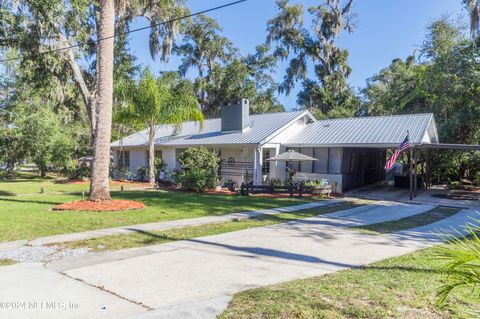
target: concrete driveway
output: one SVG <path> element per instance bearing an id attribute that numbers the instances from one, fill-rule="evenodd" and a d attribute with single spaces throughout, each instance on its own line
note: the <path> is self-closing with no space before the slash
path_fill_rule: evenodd
<path id="1" fill-rule="evenodd" d="M 1 310 L 16 318 L 42 317 L 47 318 L 213 318 L 224 310 L 234 293 L 249 288 L 318 275 L 367 264 L 382 259 L 407 253 L 437 243 L 439 237 L 431 235 L 431 231 L 463 225 L 474 210 L 463 210 L 458 214 L 428 226 L 385 236 L 372 236 L 359 233 L 346 227 L 396 219 L 417 214 L 431 209 L 433 205 L 406 204 L 387 202 L 380 203 L 287 223 L 149 247 L 108 253 L 51 263 L 46 269 L 40 265 L 24 265 L 1 267 L 0 272 L 0 301 L 12 299 L 37 299 L 71 301 L 79 304 L 78 309 L 60 312 L 9 311 Z"/>

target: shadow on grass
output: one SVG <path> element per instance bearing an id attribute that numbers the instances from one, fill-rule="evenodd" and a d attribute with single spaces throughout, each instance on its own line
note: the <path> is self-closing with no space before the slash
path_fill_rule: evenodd
<path id="1" fill-rule="evenodd" d="M 17 174 L 10 175 L 12 174 L 5 174 L 0 173 L 0 183 L 5 182 L 11 183 L 14 182 L 36 182 L 49 181 L 55 179 L 55 177 L 48 176 L 48 175 L 44 177 L 40 177 L 39 175 L 33 174 L 27 174 L 23 173 Z"/>
<path id="2" fill-rule="evenodd" d="M 14 202 L 23 203 L 31 203 L 40 204 L 57 205 L 62 204 L 62 202 L 43 201 L 37 200 L 25 200 L 9 198 L 0 198 L 0 201 Z"/>
<path id="3" fill-rule="evenodd" d="M 0 190 L 0 197 L 3 196 L 16 196 L 16 194 L 8 191 L 2 190 Z"/>

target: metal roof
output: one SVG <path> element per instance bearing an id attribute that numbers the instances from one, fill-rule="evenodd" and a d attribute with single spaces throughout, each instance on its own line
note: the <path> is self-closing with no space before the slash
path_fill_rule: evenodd
<path id="1" fill-rule="evenodd" d="M 255 115 L 250 115 L 249 119 L 250 123 L 250 127 L 240 132 L 221 132 L 221 118 L 205 120 L 203 128 L 200 128 L 199 123 L 191 122 L 187 122 L 182 125 L 178 133 L 174 135 L 174 125 L 160 125 L 156 127 L 155 141 L 155 145 L 176 146 L 206 145 L 245 144 L 257 144 L 261 143 L 288 124 L 310 113 L 306 111 L 291 112 L 271 113 Z M 144 146 L 148 145 L 148 130 L 143 130 L 111 144 L 112 147 L 140 146 Z"/>
<path id="2" fill-rule="evenodd" d="M 321 120 L 310 124 L 303 130 L 283 144 L 290 146 L 306 145 L 315 146 L 342 146 L 349 147 L 360 146 L 383 147 L 396 147 L 403 141 L 408 129 L 410 136 L 410 142 L 414 144 L 420 144 L 424 142 L 438 143 L 438 138 L 433 114 L 429 113 L 427 114 L 417 114 L 352 118 Z M 425 136 L 428 136 L 428 141 L 425 141 Z"/>

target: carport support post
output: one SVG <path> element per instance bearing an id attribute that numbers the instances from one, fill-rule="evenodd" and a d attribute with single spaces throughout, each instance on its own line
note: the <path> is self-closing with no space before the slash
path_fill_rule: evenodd
<path id="1" fill-rule="evenodd" d="M 418 183 L 417 176 L 418 172 L 417 170 L 418 154 L 418 150 L 415 150 L 414 148 L 414 167 L 413 174 L 414 178 L 413 179 L 413 183 L 414 197 L 417 197 L 417 193 Z"/>
<path id="2" fill-rule="evenodd" d="M 409 160 L 410 164 L 409 179 L 409 192 L 410 200 L 414 199 L 413 198 L 413 147 L 410 148 Z"/>

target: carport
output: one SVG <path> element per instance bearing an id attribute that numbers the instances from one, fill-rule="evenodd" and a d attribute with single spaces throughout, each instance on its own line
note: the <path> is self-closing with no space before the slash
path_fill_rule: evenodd
<path id="1" fill-rule="evenodd" d="M 413 144 L 410 149 L 409 160 L 410 169 L 409 170 L 409 177 L 410 181 L 409 185 L 409 189 L 410 201 L 417 196 L 418 188 L 417 178 L 418 176 L 418 165 L 413 165 L 418 163 L 418 150 L 425 150 L 425 156 L 426 164 L 425 162 L 426 173 L 427 179 L 425 184 L 430 186 L 430 166 L 429 155 L 431 150 L 450 150 L 473 151 L 480 151 L 480 145 L 464 144 L 433 143 L 426 143 L 417 145 Z"/>
<path id="2" fill-rule="evenodd" d="M 411 114 L 387 116 L 371 116 L 341 119 L 329 119 L 317 121 L 308 125 L 298 134 L 294 136 L 284 144 L 285 147 L 310 156 L 319 160 L 314 162 L 303 163 L 294 167 L 297 175 L 305 180 L 325 179 L 329 180 L 335 192 L 342 192 L 383 181 L 385 177 L 386 150 L 397 148 L 409 131 L 410 145 L 419 145 L 439 142 L 436 125 L 433 114 Z"/>

